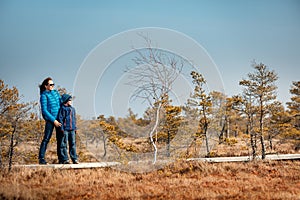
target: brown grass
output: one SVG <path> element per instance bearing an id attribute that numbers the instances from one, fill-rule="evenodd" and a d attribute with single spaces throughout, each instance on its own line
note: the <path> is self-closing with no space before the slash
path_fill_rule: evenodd
<path id="1" fill-rule="evenodd" d="M 146 173 L 128 173 L 118 170 L 109 168 L 87 169 L 37 169 L 13 168 L 12 172 L 8 173 L 4 171 L 0 171 L 0 199 L 294 199 L 300 199 L 300 161 L 257 161 L 242 163 L 209 163 L 193 161 L 178 161 L 160 169 Z M 250 155 L 251 151 L 249 144 L 249 140 L 245 137 L 240 137 L 222 144 L 216 145 L 212 151 L 213 155 L 217 157 L 224 156 L 239 156 Z M 17 147 L 15 151 L 14 164 L 27 164 L 38 163 L 37 158 L 39 143 L 28 143 Z M 277 153 L 298 153 L 291 142 L 281 143 L 280 140 L 274 140 L 274 149 L 271 151 L 266 143 L 268 154 Z M 79 142 L 77 147 L 79 156 L 81 162 L 92 162 L 96 161 L 92 154 Z M 56 145 L 54 140 L 48 147 L 46 158 L 49 163 L 57 163 L 56 154 Z M 136 147 L 145 146 L 144 141 L 135 141 Z M 124 168 L 132 168 L 140 166 L 133 166 L 125 165 Z"/>
<path id="2" fill-rule="evenodd" d="M 15 169 L 10 173 L 0 172 L 0 199 L 300 199 L 300 161 L 260 161 L 244 163 L 214 163 L 178 161 L 159 170 L 147 173 L 139 174 L 128 173 L 108 168 L 96 169 L 71 169 L 67 170 L 39 169 Z"/>

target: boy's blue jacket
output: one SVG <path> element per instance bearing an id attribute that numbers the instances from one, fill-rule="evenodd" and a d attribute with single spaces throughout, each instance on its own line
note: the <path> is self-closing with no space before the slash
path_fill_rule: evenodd
<path id="1" fill-rule="evenodd" d="M 60 108 L 61 98 L 57 90 L 53 90 L 49 91 L 50 90 L 44 90 L 40 95 L 40 102 L 42 115 L 45 120 L 53 122 L 57 119 L 58 112 Z"/>
<path id="2" fill-rule="evenodd" d="M 76 115 L 75 108 L 71 106 L 68 106 L 62 105 L 59 111 L 58 116 L 58 120 L 61 124 L 62 123 L 61 129 L 62 131 L 66 131 L 77 130 L 76 123 Z"/>

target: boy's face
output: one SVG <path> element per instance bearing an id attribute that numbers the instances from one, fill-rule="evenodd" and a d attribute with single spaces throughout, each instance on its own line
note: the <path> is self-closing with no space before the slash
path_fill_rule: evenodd
<path id="1" fill-rule="evenodd" d="M 67 106 L 72 106 L 72 99 L 70 99 L 64 104 Z"/>

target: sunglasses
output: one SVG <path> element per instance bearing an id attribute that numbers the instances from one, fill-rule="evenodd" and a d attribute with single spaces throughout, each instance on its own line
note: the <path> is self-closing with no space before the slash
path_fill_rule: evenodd
<path id="1" fill-rule="evenodd" d="M 56 84 L 52 83 L 54 84 L 47 84 L 50 86 L 54 86 Z"/>

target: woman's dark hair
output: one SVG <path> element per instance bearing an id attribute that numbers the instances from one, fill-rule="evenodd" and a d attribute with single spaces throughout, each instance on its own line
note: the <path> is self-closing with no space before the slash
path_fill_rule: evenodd
<path id="1" fill-rule="evenodd" d="M 47 77 L 46 80 L 45 78 L 41 85 L 39 85 L 40 90 L 40 94 L 47 89 L 44 87 L 47 86 L 50 79 L 51 80 L 53 79 L 51 77 Z"/>

